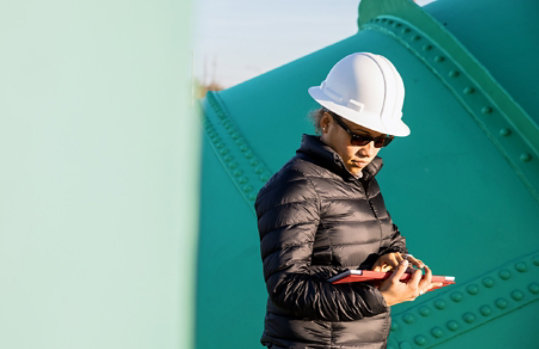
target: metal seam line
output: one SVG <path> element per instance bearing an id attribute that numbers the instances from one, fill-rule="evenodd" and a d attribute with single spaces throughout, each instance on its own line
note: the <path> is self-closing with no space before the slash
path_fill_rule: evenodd
<path id="1" fill-rule="evenodd" d="M 539 177 L 535 174 L 539 173 L 539 161 L 537 152 L 531 147 L 529 142 L 508 121 L 508 116 L 499 108 L 497 103 L 485 92 L 480 83 L 474 81 L 464 69 L 446 52 L 426 35 L 408 23 L 392 16 L 381 16 L 372 19 L 368 22 L 362 25 L 361 29 L 369 29 L 379 31 L 394 38 L 422 61 L 441 81 L 453 94 L 469 113 L 475 121 L 505 158 L 531 192 L 532 196 L 539 201 Z"/>
<path id="2" fill-rule="evenodd" d="M 256 194 L 259 188 L 263 186 L 270 177 L 270 171 L 261 159 L 255 154 L 245 138 L 224 109 L 223 103 L 219 101 L 218 93 L 209 91 L 206 96 L 206 101 L 212 112 L 205 111 L 204 116 L 204 130 L 216 155 L 236 187 L 252 211 L 254 212 L 253 204 L 256 198 Z"/>
<path id="3" fill-rule="evenodd" d="M 393 320 L 389 348 L 397 343 L 409 343 L 410 347 L 427 348 L 449 340 L 456 336 L 483 325 L 492 320 L 498 318 L 539 300 L 539 285 L 537 277 L 539 272 L 539 253 L 535 252 L 518 258 L 458 286 L 452 286 L 443 294 L 392 316 Z M 446 313 L 445 320 L 440 320 L 440 312 Z M 437 323 L 433 323 L 430 315 L 436 315 Z M 480 298 L 474 297 L 480 294 Z M 418 327 L 422 330 L 413 329 Z"/>

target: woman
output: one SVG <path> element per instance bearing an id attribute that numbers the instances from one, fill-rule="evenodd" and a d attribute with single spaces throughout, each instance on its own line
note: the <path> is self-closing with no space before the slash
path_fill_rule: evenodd
<path id="1" fill-rule="evenodd" d="M 257 212 L 265 279 L 269 295 L 262 344 L 271 348 L 385 348 L 390 326 L 389 306 L 414 299 L 431 288 L 439 285 L 431 283 L 431 271 L 421 261 L 406 255 L 405 240 L 398 231 L 387 211 L 375 176 L 382 166 L 382 159 L 376 156 L 381 148 L 388 145 L 395 136 L 406 136 L 411 132 L 401 120 L 404 88 L 400 75 L 385 57 L 364 52 L 347 56 L 335 65 L 321 85 L 309 88 L 309 94 L 323 107 L 314 113 L 315 126 L 320 136 L 304 135 L 297 153 L 259 192 L 255 206 Z M 327 279 L 346 270 L 357 269 L 394 270 L 392 276 L 378 286 L 362 283 L 332 285 Z M 425 275 L 417 268 L 408 284 L 398 280 L 408 267 L 408 263 L 425 270 Z"/>

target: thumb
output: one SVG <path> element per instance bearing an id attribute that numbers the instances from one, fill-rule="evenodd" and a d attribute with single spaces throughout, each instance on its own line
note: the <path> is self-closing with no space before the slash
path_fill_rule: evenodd
<path id="1" fill-rule="evenodd" d="M 399 280 L 406 271 L 408 267 L 409 263 L 405 258 L 399 265 L 397 269 L 395 271 L 390 277 L 390 279 L 395 280 Z"/>

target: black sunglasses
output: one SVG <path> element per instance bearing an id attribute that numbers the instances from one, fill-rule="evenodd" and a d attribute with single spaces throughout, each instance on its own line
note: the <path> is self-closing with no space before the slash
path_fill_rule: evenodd
<path id="1" fill-rule="evenodd" d="M 341 120 L 339 116 L 328 110 L 324 110 L 328 112 L 341 128 L 342 128 L 349 134 L 351 138 L 350 143 L 354 146 L 364 146 L 373 141 L 376 148 L 381 148 L 387 146 L 395 137 L 391 135 L 384 135 L 377 137 L 372 137 L 368 135 L 358 134 L 351 131 L 349 127 Z"/>

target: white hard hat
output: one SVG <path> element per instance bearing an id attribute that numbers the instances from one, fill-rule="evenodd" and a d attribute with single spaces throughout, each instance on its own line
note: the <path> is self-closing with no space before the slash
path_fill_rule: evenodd
<path id="1" fill-rule="evenodd" d="M 397 136 L 406 136 L 410 134 L 408 126 L 401 121 L 404 96 L 404 86 L 400 75 L 391 62 L 383 56 L 365 52 L 360 52 L 346 56 L 334 65 L 320 86 L 309 87 L 308 91 L 312 98 L 325 108 L 354 123 L 381 133 Z"/>

